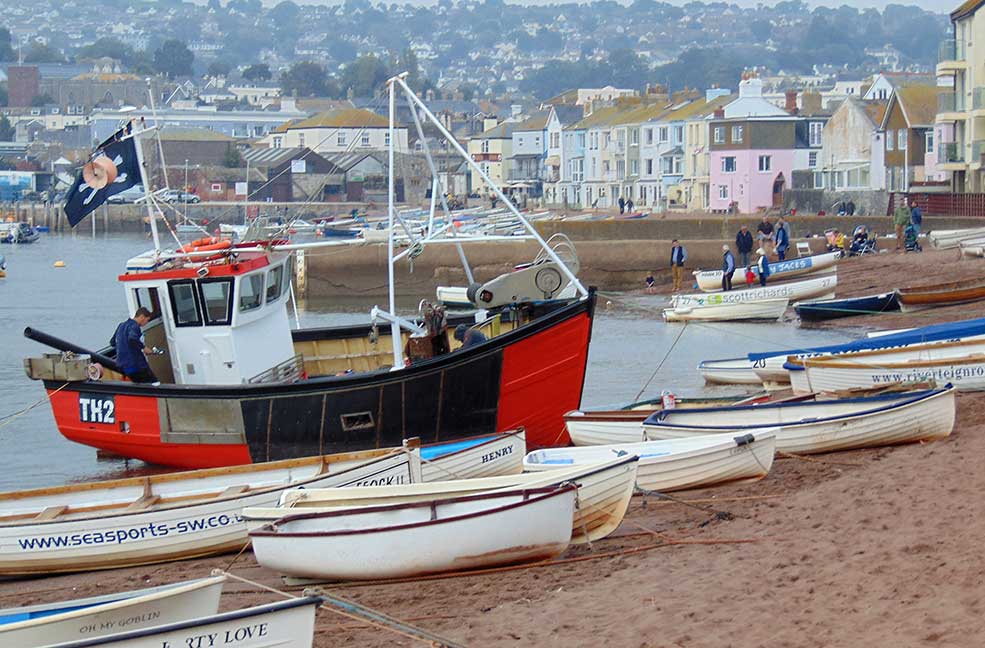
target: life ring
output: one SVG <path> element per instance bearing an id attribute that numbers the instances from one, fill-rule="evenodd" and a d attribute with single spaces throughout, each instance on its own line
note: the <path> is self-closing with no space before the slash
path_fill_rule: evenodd
<path id="1" fill-rule="evenodd" d="M 178 252 L 185 253 L 215 251 L 226 250 L 232 248 L 232 243 L 229 239 L 222 240 L 212 237 L 208 237 L 194 240 L 190 244 L 180 247 Z M 219 254 L 206 257 L 196 257 L 194 261 L 210 261 L 222 258 L 223 254 Z"/>

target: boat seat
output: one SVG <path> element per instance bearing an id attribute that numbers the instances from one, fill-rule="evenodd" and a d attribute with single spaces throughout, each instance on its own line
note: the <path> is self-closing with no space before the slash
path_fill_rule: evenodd
<path id="1" fill-rule="evenodd" d="M 160 501 L 160 495 L 147 494 L 129 504 L 124 510 L 124 512 L 129 512 L 141 510 L 148 508 Z"/>
<path id="2" fill-rule="evenodd" d="M 244 484 L 242 485 L 236 485 L 227 487 L 215 497 L 220 498 L 243 493 L 250 489 L 249 485 Z"/>
<path id="3" fill-rule="evenodd" d="M 63 514 L 68 510 L 68 506 L 64 505 L 57 506 L 51 506 L 44 508 L 41 512 L 36 515 L 34 519 L 38 521 L 51 520 Z"/>

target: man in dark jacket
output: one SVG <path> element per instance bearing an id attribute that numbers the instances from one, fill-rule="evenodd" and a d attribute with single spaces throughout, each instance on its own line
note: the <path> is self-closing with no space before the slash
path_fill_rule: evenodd
<path id="1" fill-rule="evenodd" d="M 752 251 L 753 243 L 753 236 L 748 230 L 747 226 L 742 225 L 736 236 L 735 241 L 741 266 L 744 268 L 749 266 L 749 258 Z"/>
<path id="2" fill-rule="evenodd" d="M 151 312 L 146 308 L 142 307 L 137 309 L 133 317 L 120 324 L 115 331 L 113 338 L 113 345 L 116 350 L 116 361 L 127 378 L 136 383 L 157 383 L 158 379 L 149 366 L 146 355 L 152 353 L 151 349 L 145 346 L 142 328 L 151 320 Z"/>
<path id="3" fill-rule="evenodd" d="M 736 268 L 735 259 L 727 244 L 723 246 L 723 264 L 722 269 L 723 273 L 722 282 L 722 291 L 728 291 L 732 290 L 732 278 Z"/>
<path id="4" fill-rule="evenodd" d="M 619 212 L 620 214 L 624 214 L 626 202 L 624 198 L 620 196 L 618 200 Z"/>
<path id="5" fill-rule="evenodd" d="M 785 260 L 785 255 L 790 243 L 789 227 L 782 217 L 780 217 L 777 222 L 775 233 L 775 250 L 780 261 Z"/>
<path id="6" fill-rule="evenodd" d="M 673 292 L 678 292 L 681 288 L 681 284 L 683 276 L 683 270 L 684 264 L 687 259 L 687 251 L 685 247 L 681 245 L 676 238 L 672 242 L 671 256 L 670 263 L 672 271 L 673 281 Z"/>

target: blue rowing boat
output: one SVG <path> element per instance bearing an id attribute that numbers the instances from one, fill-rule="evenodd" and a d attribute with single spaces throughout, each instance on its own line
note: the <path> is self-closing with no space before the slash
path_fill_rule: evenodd
<path id="1" fill-rule="evenodd" d="M 820 321 L 859 315 L 896 311 L 900 309 L 895 291 L 881 294 L 850 298 L 817 300 L 808 302 L 802 302 L 794 305 L 795 310 L 802 321 Z"/>

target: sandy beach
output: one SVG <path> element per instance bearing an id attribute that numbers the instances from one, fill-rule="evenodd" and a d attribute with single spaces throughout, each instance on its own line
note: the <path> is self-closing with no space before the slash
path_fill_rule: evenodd
<path id="1" fill-rule="evenodd" d="M 985 407 L 985 394 L 965 394 L 958 397 L 958 420 L 953 434 L 945 441 L 777 460 L 770 475 L 762 481 L 675 494 L 675 501 L 636 496 L 624 523 L 614 535 L 590 546 L 572 548 L 553 563 L 488 573 L 380 584 L 336 584 L 326 589 L 466 645 L 475 646 L 892 646 L 976 646 L 985 630 L 985 565 L 978 556 L 985 527 L 985 505 L 978 496 L 985 488 L 985 422 L 978 418 L 978 407 Z M 249 551 L 240 555 L 126 569 L 0 583 L 0 606 L 7 607 L 155 585 L 207 575 L 217 567 L 276 588 L 284 588 L 277 574 L 257 566 Z M 959 260 L 957 250 L 929 251 L 919 254 L 884 254 L 845 260 L 839 265 L 839 296 L 858 295 L 982 275 L 985 260 Z M 324 611 L 318 611 L 316 647 L 412 645 L 413 641 Z M 893 328 L 985 316 L 985 302 L 915 313 L 840 319 L 825 326 Z M 232 581 L 224 597 L 223 610 L 276 599 L 276 595 Z"/>

